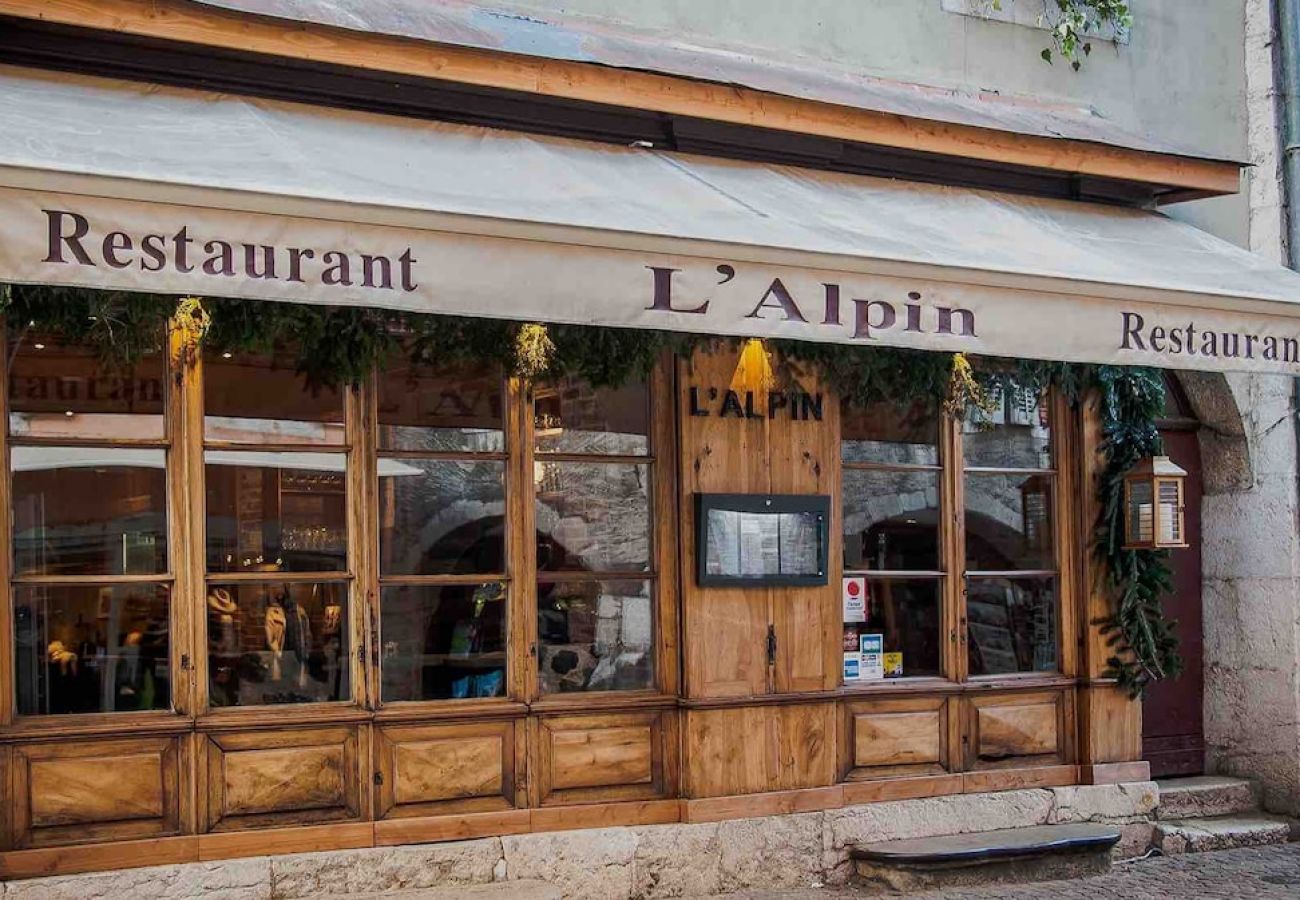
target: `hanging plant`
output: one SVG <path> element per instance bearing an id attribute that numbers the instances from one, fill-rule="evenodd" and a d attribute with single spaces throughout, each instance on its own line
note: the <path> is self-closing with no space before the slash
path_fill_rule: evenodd
<path id="1" fill-rule="evenodd" d="M 106 365 L 125 365 L 165 347 L 167 321 L 172 318 L 191 335 L 194 352 L 293 352 L 299 372 L 313 388 L 353 384 L 402 355 L 413 365 L 433 368 L 470 361 L 492 364 L 531 380 L 575 376 L 597 387 L 617 387 L 648 374 L 665 350 L 688 354 L 695 346 L 738 341 L 719 337 L 590 326 L 550 325 L 344 307 L 331 307 L 226 299 L 209 300 L 49 287 L 9 286 L 0 291 L 0 307 L 13 328 L 29 329 L 93 347 Z M 768 345 L 797 366 L 809 368 L 851 403 L 927 401 L 959 417 L 1008 395 L 1026 402 L 1053 386 L 1076 403 L 1092 388 L 1100 392 L 1105 467 L 1097 486 L 1100 509 L 1093 550 L 1104 565 L 1114 598 L 1114 612 L 1099 624 L 1114 651 L 1106 674 L 1136 696 L 1151 681 L 1181 672 L 1173 623 L 1164 618 L 1161 600 L 1171 589 L 1167 552 L 1123 549 L 1123 475 L 1139 460 L 1161 450 L 1155 422 L 1163 407 L 1163 382 L 1157 370 L 1019 360 L 981 360 L 978 367 L 963 355 L 873 346 L 769 340 Z"/>

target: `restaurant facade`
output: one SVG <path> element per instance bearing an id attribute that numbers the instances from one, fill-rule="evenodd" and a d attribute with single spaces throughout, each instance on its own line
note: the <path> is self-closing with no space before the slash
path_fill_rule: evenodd
<path id="1" fill-rule="evenodd" d="M 1201 484 L 1175 465 L 1174 494 L 1106 493 L 1123 427 L 1161 427 L 1176 463 L 1221 380 L 1300 372 L 1300 277 L 1154 208 L 1238 191 L 1240 163 L 1174 149 L 1056 110 L 1027 125 L 1019 112 L 950 98 L 900 99 L 877 83 L 866 107 L 811 88 L 777 91 L 780 70 L 736 71 L 733 105 L 671 55 L 629 79 L 608 33 L 582 33 L 592 59 L 551 59 L 534 97 L 510 77 L 545 54 L 484 49 L 439 18 L 336 22 L 339 8 L 118 1 L 106 4 L 0 2 L 7 30 L 0 69 L 0 281 L 11 286 L 5 328 L 0 546 L 0 877 L 12 880 L 159 865 L 191 866 L 195 894 L 244 869 L 218 861 L 298 854 L 303 895 L 343 889 L 322 874 L 330 864 L 369 874 L 351 888 L 540 878 L 578 895 L 651 896 L 749 885 L 736 855 L 767 854 L 788 883 L 843 878 L 853 841 L 1099 818 L 1125 826 L 1125 853 L 1146 849 L 1158 775 L 1205 771 L 1203 736 L 1146 733 L 1133 685 L 1159 675 L 1160 653 L 1115 662 L 1119 542 L 1179 566 L 1199 538 Z M 378 322 L 380 352 L 341 328 Z M 682 139 L 666 143 L 643 136 L 667 119 Z M 395 847 L 420 876 L 383 870 Z M 387 66 L 403 99 L 369 84 Z M 1099 521 L 1125 530 L 1099 551 Z"/>

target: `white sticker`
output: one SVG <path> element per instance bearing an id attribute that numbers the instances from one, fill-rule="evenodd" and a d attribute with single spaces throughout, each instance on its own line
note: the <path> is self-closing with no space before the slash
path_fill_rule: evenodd
<path id="1" fill-rule="evenodd" d="M 844 577 L 842 583 L 843 621 L 847 623 L 860 623 L 866 621 L 866 601 L 867 591 L 865 577 Z"/>

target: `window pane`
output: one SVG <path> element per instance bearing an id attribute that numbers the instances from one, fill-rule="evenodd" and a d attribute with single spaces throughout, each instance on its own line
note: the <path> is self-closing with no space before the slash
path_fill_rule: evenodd
<path id="1" fill-rule="evenodd" d="M 10 399 L 9 429 L 12 435 L 44 438 L 163 439 L 166 356 L 160 351 L 148 353 L 129 367 L 105 368 L 90 349 L 61 345 L 53 339 L 21 332 L 11 344 Z"/>
<path id="2" fill-rule="evenodd" d="M 1041 475 L 1016 475 L 975 474 L 966 476 L 965 491 L 966 566 L 969 571 L 1054 570 L 1052 502 L 1053 496 L 1052 476 Z"/>
<path id="3" fill-rule="evenodd" d="M 379 506 L 381 574 L 504 573 L 505 502 L 504 463 L 381 458 L 379 462 Z"/>
<path id="4" fill-rule="evenodd" d="M 842 519 L 844 539 L 844 570 L 938 570 L 941 566 L 938 547 L 939 510 L 939 472 L 904 472 L 844 469 L 842 480 Z"/>
<path id="5" fill-rule="evenodd" d="M 649 400 L 646 385 L 640 382 L 629 384 L 617 389 L 594 389 L 580 379 L 566 378 L 539 385 L 534 390 L 536 404 L 535 423 L 537 452 L 582 453 L 616 455 L 643 455 L 648 453 Z"/>
<path id="6" fill-rule="evenodd" d="M 26 715 L 168 709 L 170 705 L 169 626 L 169 591 L 164 584 L 133 584 L 110 586 L 16 586 L 14 590 L 18 713 Z"/>
<path id="7" fill-rule="evenodd" d="M 506 695 L 507 588 L 502 582 L 471 585 L 388 586 L 381 590 L 382 697 L 385 702 L 477 698 Z"/>
<path id="8" fill-rule="evenodd" d="M 155 574 L 167 571 L 166 488 L 165 451 L 149 449 L 109 449 L 78 447 L 16 447 L 11 450 L 15 572 L 22 575 Z"/>
<path id="9" fill-rule="evenodd" d="M 940 617 L 940 580 L 872 579 L 865 581 L 866 598 L 865 602 L 866 622 L 844 624 L 845 652 L 857 652 L 860 648 L 860 636 L 866 634 L 882 635 L 886 658 L 885 677 L 939 676 L 940 672 L 941 622 Z"/>
<path id="10" fill-rule="evenodd" d="M 335 583 L 243 583 L 208 586 L 207 606 L 210 696 L 213 707 L 223 707 L 346 700 L 349 696 L 349 669 L 347 585 Z"/>
<path id="11" fill-rule="evenodd" d="M 502 373 L 494 367 L 466 365 L 451 367 L 436 372 L 399 364 L 380 373 L 378 408 L 379 446 L 384 449 L 443 451 L 502 451 L 505 445 L 503 428 Z"/>
<path id="12" fill-rule="evenodd" d="M 208 451 L 205 455 L 208 569 L 212 572 L 255 571 L 344 571 L 347 565 L 346 455 L 329 453 L 263 453 Z"/>
<path id="13" fill-rule="evenodd" d="M 968 582 L 969 671 L 971 675 L 993 675 L 1040 671 L 1057 671 L 1059 666 L 1057 655 L 1058 610 L 1054 579 L 971 578 Z"/>
<path id="14" fill-rule="evenodd" d="M 650 548 L 649 487 L 649 466 L 637 464 L 567 463 L 538 462 L 535 466 L 536 495 L 537 565 L 540 571 L 641 571 L 649 568 Z"/>
<path id="15" fill-rule="evenodd" d="M 1006 468 L 1052 468 L 1052 462 L 1049 408 L 1046 395 L 1033 395 L 1023 391 L 1001 392 L 996 399 L 996 409 L 990 414 L 976 408 L 971 409 L 963 423 L 964 458 L 967 466 Z"/>
<path id="16" fill-rule="evenodd" d="M 932 404 L 918 403 L 907 406 L 885 402 L 875 403 L 864 406 L 845 402 L 842 406 L 842 459 L 847 462 L 870 462 L 895 464 L 938 465 L 939 420 L 938 411 Z"/>
<path id="17" fill-rule="evenodd" d="M 302 444 L 340 444 L 345 441 L 342 393 L 337 388 L 307 385 L 305 377 L 297 372 L 293 358 L 287 355 L 267 356 L 240 353 L 228 358 L 223 355 L 208 355 L 204 363 L 205 435 L 206 440 L 247 443 Z"/>
<path id="18" fill-rule="evenodd" d="M 543 693 L 648 689 L 653 688 L 653 604 L 650 582 L 641 581 L 567 582 L 538 585 L 539 682 Z"/>

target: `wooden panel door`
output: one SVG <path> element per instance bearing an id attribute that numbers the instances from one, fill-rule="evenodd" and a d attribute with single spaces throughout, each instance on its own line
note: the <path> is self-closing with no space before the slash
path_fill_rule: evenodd
<path id="1" fill-rule="evenodd" d="M 1202 473 L 1198 439 L 1195 430 L 1162 430 L 1167 455 L 1188 472 L 1185 489 L 1187 548 L 1170 552 L 1170 561 L 1174 577 L 1174 592 L 1163 600 L 1167 617 L 1175 620 L 1180 652 L 1186 665 L 1179 678 L 1154 681 L 1146 690 L 1143 703 L 1143 758 L 1150 762 L 1152 777 L 1195 775 L 1204 772 L 1205 749 L 1203 719 L 1203 626 L 1201 552 L 1201 525 Z"/>
<path id="2" fill-rule="evenodd" d="M 697 354 L 678 365 L 678 406 L 682 464 L 681 478 L 683 627 L 686 695 L 692 697 L 739 697 L 763 694 L 770 689 L 766 647 L 769 620 L 768 593 L 765 589 L 719 588 L 701 589 L 696 583 L 694 494 L 768 492 L 768 466 L 765 448 L 766 419 L 692 415 L 692 410 L 707 406 L 716 411 L 719 403 L 712 393 L 761 378 L 741 367 L 738 353 L 723 351 Z"/>
<path id="3" fill-rule="evenodd" d="M 16 745 L 12 750 L 11 795 L 0 799 L 9 806 L 15 846 L 20 849 L 76 843 L 137 839 L 171 835 L 180 833 L 181 738 L 162 736 L 142 738 L 52 742 Z"/>
<path id="4" fill-rule="evenodd" d="M 838 577 L 842 536 L 838 521 L 841 505 L 836 494 L 839 484 L 839 402 L 824 391 L 821 383 L 811 376 L 783 366 L 787 381 L 774 386 L 788 395 L 802 393 L 818 399 L 819 418 L 795 418 L 778 413 L 768 416 L 768 491 L 774 494 L 807 494 L 832 496 L 832 518 L 825 524 L 830 569 L 825 586 L 771 589 L 772 619 L 776 640 L 773 687 L 776 692 L 807 692 L 833 689 L 839 685 L 842 663 Z"/>

